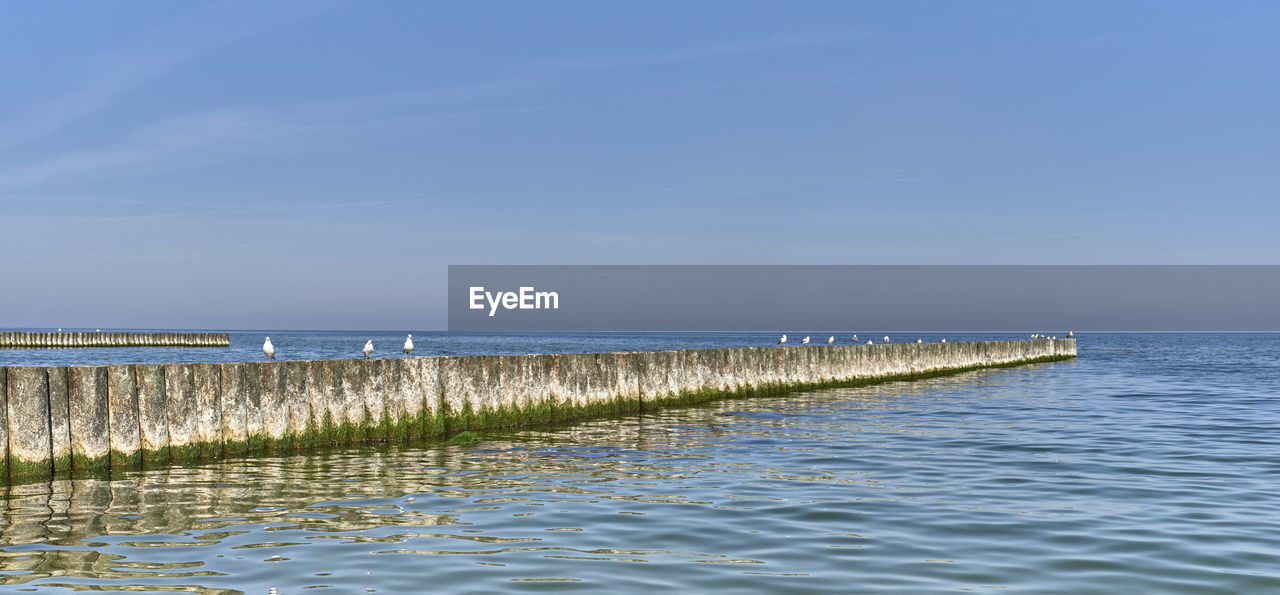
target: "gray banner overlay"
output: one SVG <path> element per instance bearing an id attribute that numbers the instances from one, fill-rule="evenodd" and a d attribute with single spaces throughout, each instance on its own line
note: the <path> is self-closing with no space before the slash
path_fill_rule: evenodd
<path id="1" fill-rule="evenodd" d="M 450 331 L 796 331 L 801 330 L 1022 331 L 1257 331 L 1280 330 L 1280 266 L 976 266 L 624 265 L 455 265 L 449 267 L 448 322 Z"/>

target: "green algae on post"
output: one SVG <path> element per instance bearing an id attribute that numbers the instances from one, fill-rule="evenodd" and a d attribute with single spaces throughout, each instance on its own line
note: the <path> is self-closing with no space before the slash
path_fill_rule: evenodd
<path id="1" fill-rule="evenodd" d="M 44 368 L 34 367 L 8 367 L 6 387 L 7 396 L 5 400 L 8 429 L 8 467 L 10 477 L 26 480 L 48 479 L 54 471 L 51 448 L 48 385 L 48 374 Z"/>
<path id="2" fill-rule="evenodd" d="M 472 446 L 480 443 L 482 440 L 478 434 L 470 431 L 462 431 L 451 438 L 447 443 L 451 445 Z"/>
<path id="3" fill-rule="evenodd" d="M 119 365 L 92 368 L 32 367 L 0 368 L 3 405 L 0 409 L 4 474 L 11 483 L 46 479 L 74 472 L 121 474 L 137 469 L 271 451 L 288 451 L 362 443 L 438 441 L 472 444 L 488 429 L 544 428 L 591 419 L 615 418 L 665 407 L 694 406 L 719 400 L 933 377 L 976 370 L 1075 358 L 1075 340 L 954 343 L 747 348 L 625 353 L 436 357 L 328 361 L 207 364 Z"/>
<path id="4" fill-rule="evenodd" d="M 110 442 L 108 400 L 108 369 L 104 367 L 85 367 L 77 366 L 68 369 L 68 402 L 70 437 L 72 452 L 72 469 L 76 471 L 102 470 L 109 468 Z"/>

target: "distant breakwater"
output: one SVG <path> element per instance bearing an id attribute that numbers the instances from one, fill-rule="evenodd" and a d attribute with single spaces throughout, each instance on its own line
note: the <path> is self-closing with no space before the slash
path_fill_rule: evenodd
<path id="1" fill-rule="evenodd" d="M 376 442 L 447 438 L 461 431 L 505 427 L 534 427 L 728 397 L 926 377 L 975 369 L 1075 358 L 1075 339 L 757 348 L 753 347 L 650 352 L 424 357 L 306 361 L 0 368 L 0 444 L 5 448 L 0 476 L 18 484 L 78 472 L 121 471 L 283 449 Z"/>
<path id="2" fill-rule="evenodd" d="M 228 333 L 130 332 L 33 332 L 5 331 L 0 333 L 0 348 L 78 348 L 101 347 L 225 347 L 230 345 Z"/>

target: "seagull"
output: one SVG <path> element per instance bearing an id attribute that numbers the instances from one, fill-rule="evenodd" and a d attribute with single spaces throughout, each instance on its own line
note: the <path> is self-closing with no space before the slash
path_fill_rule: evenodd
<path id="1" fill-rule="evenodd" d="M 275 349 L 271 342 L 269 337 L 266 337 L 265 341 L 262 348 L 265 355 L 267 359 L 272 360 L 274 359 Z"/>
<path id="2" fill-rule="evenodd" d="M 1074 336 L 1074 335 L 1073 331 L 1068 331 L 1067 335 L 1065 336 L 1068 338 L 1073 338 Z"/>
<path id="3" fill-rule="evenodd" d="M 945 338 L 943 338 L 939 341 L 942 343 L 946 343 L 947 341 L 947 339 Z"/>
<path id="4" fill-rule="evenodd" d="M 830 345 L 834 343 L 834 336 L 829 336 L 829 339 L 827 340 L 827 344 Z"/>
<path id="5" fill-rule="evenodd" d="M 807 344 L 810 342 L 810 338 L 809 336 L 805 336 L 802 340 L 801 343 L 803 344 Z"/>
<path id="6" fill-rule="evenodd" d="M 779 339 L 777 343 L 779 344 L 777 345 L 782 345 L 786 343 L 787 339 L 787 335 L 783 334 Z"/>
<path id="7" fill-rule="evenodd" d="M 363 348 L 363 354 L 366 359 L 373 353 L 374 349 L 373 345 L 371 340 L 368 340 L 366 344 Z"/>
<path id="8" fill-rule="evenodd" d="M 1033 334 L 1029 337 L 1032 339 L 1036 339 L 1038 336 L 1037 334 Z"/>
<path id="9" fill-rule="evenodd" d="M 873 345 L 873 341 L 869 339 L 866 341 L 866 345 Z"/>
<path id="10" fill-rule="evenodd" d="M 883 341 L 885 344 L 890 343 L 890 339 L 889 336 L 884 336 Z"/>
<path id="11" fill-rule="evenodd" d="M 403 352 L 407 355 L 411 354 L 414 348 L 414 345 L 412 341 L 412 336 L 413 335 L 409 334 L 403 346 Z"/>
<path id="12" fill-rule="evenodd" d="M 916 342 L 918 344 L 919 344 L 923 343 L 922 339 L 918 338 Z"/>
<path id="13" fill-rule="evenodd" d="M 857 343 L 858 341 L 858 337 L 855 333 L 852 337 L 852 341 L 853 343 Z"/>

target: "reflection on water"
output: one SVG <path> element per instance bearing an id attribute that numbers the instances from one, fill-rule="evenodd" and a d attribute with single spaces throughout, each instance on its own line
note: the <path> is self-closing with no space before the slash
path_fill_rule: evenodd
<path id="1" fill-rule="evenodd" d="M 10 487 L 0 505 L 0 582 L 11 588 L 197 590 L 379 592 L 546 590 L 922 591 L 1011 587 L 1061 591 L 1102 588 L 1111 591 L 1260 591 L 1280 589 L 1280 511 L 1274 499 L 1280 468 L 1272 459 L 1279 416 L 1269 393 L 1275 379 L 1238 380 L 1229 388 L 1210 371 L 1182 371 L 1175 356 L 1138 354 L 1121 338 L 1102 357 L 927 380 L 736 401 L 556 429 L 492 434 L 478 447 L 378 447 L 215 462 L 201 466 Z M 1275 352 L 1218 351 L 1213 355 L 1246 371 Z"/>

